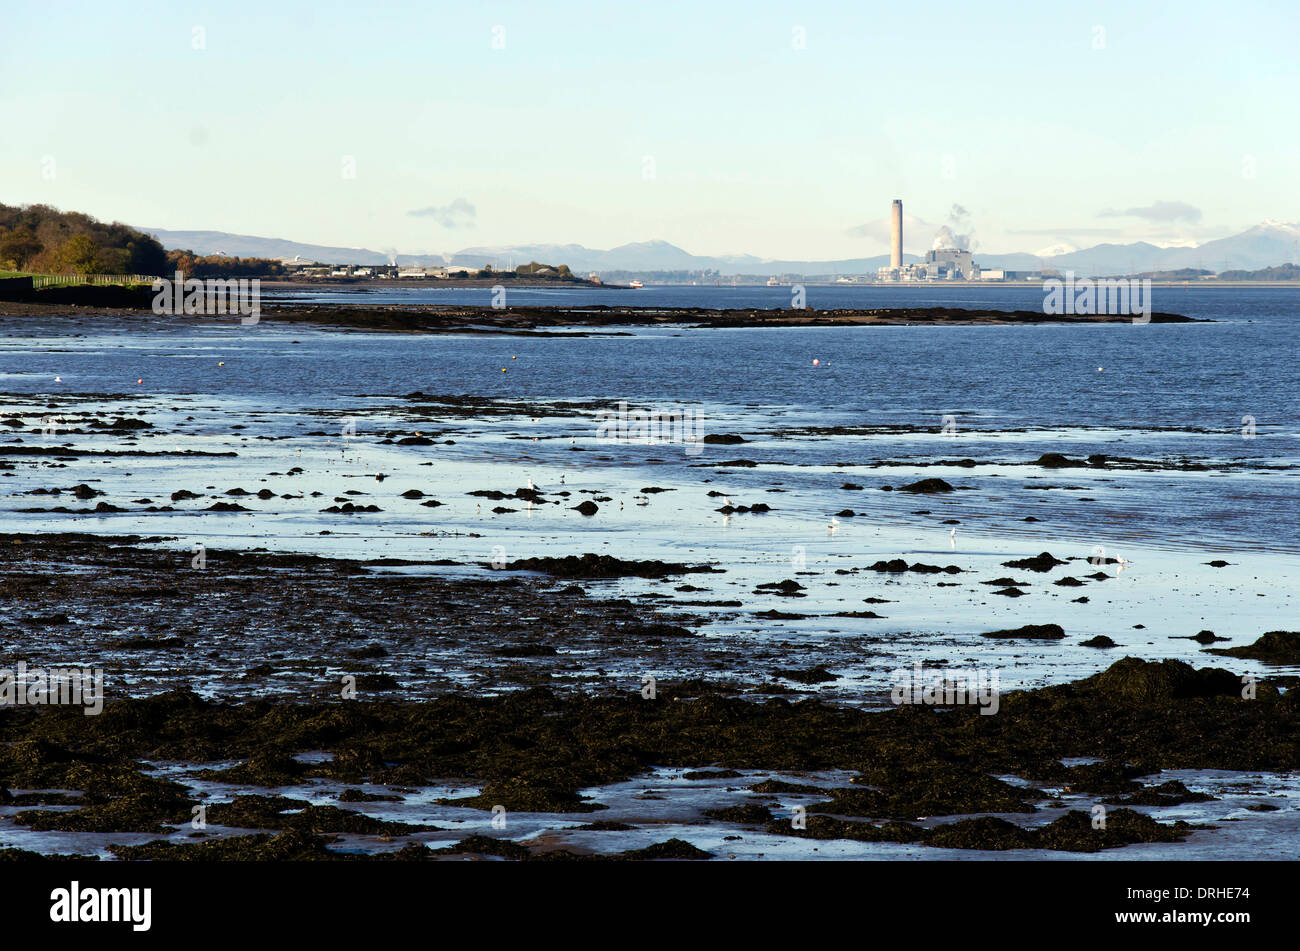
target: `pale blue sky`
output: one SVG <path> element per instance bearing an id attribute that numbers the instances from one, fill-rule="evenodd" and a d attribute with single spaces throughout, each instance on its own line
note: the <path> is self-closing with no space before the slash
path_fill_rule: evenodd
<path id="1" fill-rule="evenodd" d="M 436 252 L 477 245 L 548 242 L 604 247 L 661 238 L 700 254 L 748 253 L 801 260 L 880 254 L 889 201 L 897 196 L 926 226 L 909 229 L 907 251 L 922 252 L 955 203 L 967 209 L 977 248 L 996 252 L 1115 241 L 1197 242 L 1241 230 L 1265 218 L 1300 221 L 1299 6 L 1293 2 L 892 3 L 475 2 L 471 3 L 169 2 L 152 3 L 46 2 L 11 6 L 0 32 L 0 202 L 43 202 L 144 226 L 232 231 L 328 244 Z M 343 176 L 344 156 L 355 156 L 355 178 Z M 475 213 L 444 213 L 458 199 Z"/>

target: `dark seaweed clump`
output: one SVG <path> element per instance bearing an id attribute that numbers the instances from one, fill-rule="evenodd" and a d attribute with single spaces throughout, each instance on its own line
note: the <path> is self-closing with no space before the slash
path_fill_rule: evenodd
<path id="1" fill-rule="evenodd" d="M 1053 640 L 1065 638 L 1065 632 L 1060 625 L 1049 623 L 1048 624 L 1028 625 L 1013 629 L 1008 629 L 986 632 L 982 635 L 990 638 L 1011 639 L 1044 639 Z"/>
<path id="2" fill-rule="evenodd" d="M 644 561 L 624 560 L 611 556 L 588 553 L 581 556 L 537 557 L 515 560 L 506 564 L 506 569 L 538 571 L 557 577 L 569 579 L 593 579 L 631 577 L 660 578 L 670 575 L 689 573 L 713 573 L 721 570 L 704 565 L 691 565 L 651 560 Z"/>
<path id="3" fill-rule="evenodd" d="M 1274 664 L 1300 664 L 1300 632 L 1291 632 L 1275 631 L 1264 634 L 1252 644 L 1229 648 L 1218 648 L 1208 649 L 1206 653 L 1237 658 L 1252 659 Z"/>

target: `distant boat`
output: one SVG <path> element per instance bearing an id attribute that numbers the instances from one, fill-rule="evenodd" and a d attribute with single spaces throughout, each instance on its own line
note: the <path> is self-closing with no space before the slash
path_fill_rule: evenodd
<path id="1" fill-rule="evenodd" d="M 642 282 L 635 280 L 629 281 L 629 287 L 637 289 L 642 288 L 644 286 Z"/>
<path id="2" fill-rule="evenodd" d="M 776 286 L 780 286 L 780 282 L 774 275 L 767 280 L 767 286 L 771 287 Z"/>

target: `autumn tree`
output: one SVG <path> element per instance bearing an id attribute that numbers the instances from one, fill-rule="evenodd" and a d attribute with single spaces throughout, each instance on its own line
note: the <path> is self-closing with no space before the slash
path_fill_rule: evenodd
<path id="1" fill-rule="evenodd" d="M 0 264 L 15 257 L 15 249 L 21 247 L 21 265 L 24 270 L 51 272 L 83 269 L 152 275 L 167 274 L 167 252 L 154 237 L 122 223 L 103 223 L 88 215 L 77 212 L 64 212 L 47 205 L 12 206 L 0 204 Z M 87 246 L 84 241 L 76 243 L 74 256 L 80 255 L 76 265 L 69 264 L 63 253 L 64 246 L 78 236 L 86 238 L 108 256 L 95 263 L 87 255 Z M 15 248 L 10 250 L 5 242 L 14 242 Z M 16 233 L 24 235 L 23 241 L 13 237 Z"/>
<path id="2" fill-rule="evenodd" d="M 29 229 L 20 228 L 0 234 L 0 264 L 16 270 L 22 270 L 25 264 L 37 256 L 44 248 Z"/>
<path id="3" fill-rule="evenodd" d="M 129 249 L 122 247 L 100 248 L 95 257 L 95 269 L 98 273 L 115 274 L 122 274 L 131 273 L 132 254 Z"/>
<path id="4" fill-rule="evenodd" d="M 95 273 L 98 254 L 100 250 L 94 239 L 84 233 L 72 236 L 60 246 L 58 252 L 59 270 L 85 275 Z"/>

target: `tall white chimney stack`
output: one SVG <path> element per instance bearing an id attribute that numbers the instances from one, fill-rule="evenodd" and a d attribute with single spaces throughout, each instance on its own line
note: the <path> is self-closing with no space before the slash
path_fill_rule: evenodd
<path id="1" fill-rule="evenodd" d="M 890 268 L 901 268 L 903 243 L 902 230 L 902 201 L 897 199 L 892 201 Z"/>

